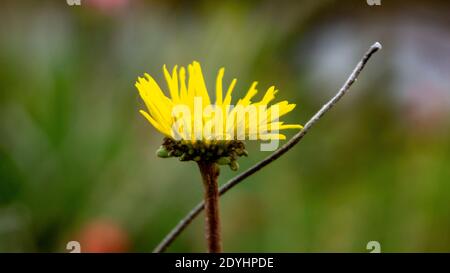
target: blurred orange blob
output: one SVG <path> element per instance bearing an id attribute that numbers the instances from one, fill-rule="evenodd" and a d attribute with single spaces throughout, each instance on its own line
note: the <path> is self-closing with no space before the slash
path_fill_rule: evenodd
<path id="1" fill-rule="evenodd" d="M 82 228 L 77 237 L 79 242 L 81 246 L 81 252 L 86 253 L 107 253 L 128 252 L 130 244 L 129 238 L 127 232 L 123 229 L 117 224 L 113 222 L 105 220 L 98 220 L 88 224 L 83 228 Z"/>

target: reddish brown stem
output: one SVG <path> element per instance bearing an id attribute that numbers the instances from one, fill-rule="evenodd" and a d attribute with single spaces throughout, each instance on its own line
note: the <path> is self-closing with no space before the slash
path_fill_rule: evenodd
<path id="1" fill-rule="evenodd" d="M 220 227 L 219 204 L 219 190 L 218 185 L 219 167 L 215 163 L 207 162 L 197 162 L 202 176 L 204 187 L 205 211 L 205 226 L 206 238 L 208 246 L 208 251 L 211 253 L 218 253 L 222 252 L 221 232 Z"/>

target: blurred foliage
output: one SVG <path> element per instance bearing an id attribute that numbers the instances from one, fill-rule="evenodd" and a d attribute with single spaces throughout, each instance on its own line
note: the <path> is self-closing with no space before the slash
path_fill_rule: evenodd
<path id="1" fill-rule="evenodd" d="M 399 91 L 398 74 L 408 67 L 394 65 L 396 43 L 402 50 L 408 41 L 392 32 L 397 21 L 409 25 L 408 9 L 437 11 L 438 15 L 419 14 L 415 19 L 418 24 L 431 21 L 442 28 L 433 37 L 450 37 L 444 18 L 449 4 L 444 1 L 408 1 L 408 5 L 383 1 L 381 7 L 369 7 L 362 1 L 222 1 L 84 1 L 80 7 L 70 7 L 63 1 L 10 1 L 1 1 L 0 17 L 0 251 L 64 252 L 68 240 L 83 239 L 82 246 L 95 245 L 95 250 L 149 252 L 178 221 L 202 196 L 200 177 L 195 164 L 157 158 L 154 153 L 163 138 L 137 113 L 142 104 L 134 87 L 136 77 L 148 72 L 162 82 L 161 65 L 187 64 L 196 59 L 202 63 L 208 86 L 212 88 L 216 71 L 222 66 L 226 67 L 225 81 L 238 77 L 238 91 L 241 96 L 253 80 L 258 80 L 261 90 L 274 83 L 280 90 L 280 96 L 298 104 L 287 120 L 303 123 L 335 92 L 366 48 L 377 39 L 383 41 L 384 49 L 370 64 L 348 97 L 322 120 L 295 149 L 224 196 L 221 200 L 225 251 L 249 252 L 366 252 L 366 243 L 375 239 L 381 243 L 382 251 L 450 251 L 450 170 L 449 115 L 445 108 L 430 115 L 413 116 L 395 96 Z M 202 219 L 198 219 L 175 243 L 170 251 L 204 251 Z M 257 144 L 249 143 L 250 158 L 240 160 L 242 171 L 267 155 L 259 150 Z M 221 177 L 222 183 L 236 174 L 224 167 Z M 329 62 L 321 62 L 321 56 L 337 56 Z M 335 32 L 330 26 L 342 26 L 344 32 Z M 323 72 L 317 82 L 314 67 Z M 448 49 L 439 58 L 450 59 Z M 418 72 L 409 77 L 419 79 L 423 72 Z M 336 36 L 343 50 L 338 51 Z M 447 49 L 448 44 L 435 42 Z"/>

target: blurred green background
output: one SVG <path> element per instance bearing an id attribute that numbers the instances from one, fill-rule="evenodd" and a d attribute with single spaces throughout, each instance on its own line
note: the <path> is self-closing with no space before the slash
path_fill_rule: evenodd
<path id="1" fill-rule="evenodd" d="M 137 112 L 143 105 L 134 86 L 135 78 L 147 71 L 164 86 L 161 65 L 186 65 L 194 60 L 200 61 L 211 91 L 219 67 L 226 66 L 225 82 L 238 77 L 236 95 L 242 96 L 254 79 L 262 90 L 274 84 L 280 89 L 279 97 L 297 103 L 298 107 L 287 116 L 287 121 L 304 123 L 339 88 L 367 48 L 375 41 L 383 43 L 383 50 L 374 57 L 349 95 L 315 126 L 300 144 L 284 156 L 225 195 L 221 201 L 224 250 L 228 252 L 366 252 L 367 241 L 379 241 L 383 252 L 450 251 L 450 34 L 448 15 L 450 4 L 446 1 L 382 1 L 380 6 L 370 6 L 364 1 L 183 1 L 81 0 L 81 6 L 70 6 L 64 1 L 5 1 L 0 4 L 0 252 L 66 252 L 66 243 L 71 240 L 81 240 L 83 251 L 150 252 L 162 238 L 203 196 L 200 176 L 194 163 L 181 163 L 174 159 L 159 159 L 154 155 L 163 138 Z M 204 252 L 203 220 L 200 216 L 173 245 L 169 251 Z M 240 160 L 241 172 L 269 154 L 248 142 L 250 156 Z M 224 167 L 219 181 L 223 183 L 237 174 Z"/>

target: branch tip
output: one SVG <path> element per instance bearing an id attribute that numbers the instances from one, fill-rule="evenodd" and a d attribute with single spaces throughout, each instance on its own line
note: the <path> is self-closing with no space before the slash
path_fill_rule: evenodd
<path id="1" fill-rule="evenodd" d="M 381 50 L 382 48 L 382 47 L 381 43 L 377 42 L 375 42 L 372 46 L 372 48 L 375 48 L 377 50 Z"/>

